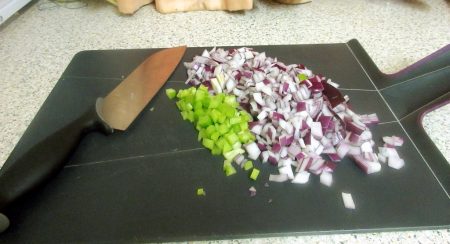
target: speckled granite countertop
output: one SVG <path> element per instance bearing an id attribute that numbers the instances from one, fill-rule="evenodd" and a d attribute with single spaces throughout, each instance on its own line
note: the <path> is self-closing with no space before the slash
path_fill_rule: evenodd
<path id="1" fill-rule="evenodd" d="M 345 42 L 353 38 L 358 39 L 378 66 L 385 72 L 394 72 L 450 43 L 450 2 L 445 0 L 366 0 L 362 1 L 344 0 L 315 0 L 311 3 L 294 6 L 279 5 L 267 0 L 255 0 L 254 10 L 243 13 L 209 12 L 196 12 L 162 15 L 155 11 L 154 6 L 145 6 L 132 17 L 120 16 L 114 7 L 103 1 L 87 1 L 87 7 L 79 9 L 69 9 L 61 7 L 49 8 L 43 0 L 32 4 L 0 27 L 0 101 L 0 165 L 2 165 L 48 95 L 73 56 L 81 50 L 167 47 L 183 44 L 190 46 L 292 44 L 326 43 Z M 449 243 L 450 234 L 448 230 L 330 235 L 244 240 L 237 241 L 242 243 L 255 242 L 261 243 L 292 242 L 337 243 L 345 242 L 370 243 L 414 242 L 429 243 Z M 425 128 L 447 159 L 450 159 L 450 106 L 446 106 L 425 117 Z"/>

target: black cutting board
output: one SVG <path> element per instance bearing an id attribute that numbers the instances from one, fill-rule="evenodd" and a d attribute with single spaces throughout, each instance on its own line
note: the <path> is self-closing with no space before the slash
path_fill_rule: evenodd
<path id="1" fill-rule="evenodd" d="M 449 177 L 450 167 L 420 126 L 417 119 L 427 109 L 449 99 L 450 57 L 448 47 L 407 69 L 394 75 L 386 75 L 380 72 L 357 41 L 353 40 L 347 43 L 310 45 L 256 46 L 255 50 L 279 59 L 285 63 L 302 63 L 317 73 L 325 75 L 341 85 L 341 91 L 350 97 L 354 111 L 358 113 L 377 113 L 382 123 L 372 129 L 376 143 L 380 144 L 383 135 L 397 135 L 406 139 L 399 152 L 406 162 L 404 169 L 396 170 L 383 165 L 381 172 L 367 176 L 349 160 L 342 161 L 333 175 L 334 183 L 330 188 L 320 184 L 318 176 L 311 176 L 309 184 L 271 183 L 265 188 L 269 173 L 276 172 L 275 166 L 256 164 L 262 173 L 256 182 L 249 180 L 247 172 L 239 170 L 236 175 L 226 177 L 222 171 L 223 157 L 213 156 L 198 143 L 195 128 L 182 119 L 174 103 L 160 91 L 126 132 L 118 132 L 108 136 L 98 133 L 88 135 L 60 174 L 37 191 L 18 202 L 6 212 L 12 221 L 11 227 L 0 237 L 0 241 L 26 243 L 123 241 L 127 242 L 216 239 L 289 235 L 444 228 L 448 228 L 450 223 Z M 5 164 L 11 163 L 27 149 L 54 131 L 75 119 L 99 97 L 107 94 L 142 61 L 158 49 L 118 50 L 84 51 L 75 56 Z M 164 88 L 185 89 L 186 70 L 181 63 Z M 351 193 L 357 206 L 356 210 L 344 209 L 341 197 L 342 191 Z M 183 61 L 190 61 L 194 55 L 200 55 L 204 48 L 188 48 Z M 207 194 L 203 197 L 197 196 L 195 190 L 202 186 Z M 257 191 L 256 197 L 249 197 L 248 189 L 254 185 Z"/>

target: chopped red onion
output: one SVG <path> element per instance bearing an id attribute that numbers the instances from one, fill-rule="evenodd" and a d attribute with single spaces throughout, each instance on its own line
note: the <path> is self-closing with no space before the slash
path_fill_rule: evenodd
<path id="1" fill-rule="evenodd" d="M 235 95 L 237 102 L 253 116 L 255 121 L 248 122 L 250 130 L 255 136 L 257 142 L 245 145 L 249 158 L 255 160 L 259 157 L 262 162 L 269 162 L 274 165 L 279 165 L 279 175 L 271 175 L 270 180 L 282 182 L 291 179 L 293 183 L 307 183 L 310 173 L 319 174 L 327 183 L 338 162 L 349 154 L 358 166 L 368 174 L 379 171 L 381 166 L 377 161 L 386 162 L 390 167 L 399 168 L 403 166 L 404 162 L 393 147 L 402 145 L 404 140 L 399 137 L 383 137 L 386 146 L 380 148 L 378 155 L 374 153 L 372 135 L 368 127 L 380 122 L 376 114 L 357 115 L 348 105 L 349 96 L 343 96 L 337 88 L 338 84 L 321 75 L 314 74 L 302 64 L 286 65 L 275 58 L 267 57 L 264 52 L 258 53 L 252 49 L 243 47 L 238 49 L 225 50 L 220 48 L 204 51 L 201 56 L 196 56 L 191 63 L 185 63 L 188 75 L 186 83 L 196 86 L 202 84 L 208 87 L 211 93 L 229 93 Z M 320 155 L 327 154 L 331 161 L 325 161 Z M 242 154 L 234 160 L 240 163 L 244 158 Z M 298 173 L 293 177 L 292 167 Z"/>
<path id="2" fill-rule="evenodd" d="M 324 171 L 323 171 L 320 176 L 320 182 L 325 185 L 329 187 L 331 186 L 332 182 L 332 174 L 328 172 Z"/>
<path id="3" fill-rule="evenodd" d="M 345 208 L 350 209 L 354 209 L 356 208 L 351 194 L 350 193 L 346 193 L 342 192 L 342 197 L 344 204 Z"/>
<path id="4" fill-rule="evenodd" d="M 362 169 L 366 174 L 371 174 L 377 172 L 381 170 L 381 165 L 377 162 L 368 160 L 364 158 L 360 155 L 353 155 L 354 162 L 356 163 L 358 167 Z"/>
<path id="5" fill-rule="evenodd" d="M 404 165 L 404 160 L 402 158 L 398 157 L 389 157 L 388 160 L 388 166 L 389 166 L 395 169 L 399 169 L 403 167 Z"/>
<path id="6" fill-rule="evenodd" d="M 384 136 L 383 139 L 384 142 L 390 145 L 397 146 L 402 146 L 404 141 L 403 140 L 402 138 L 395 136 L 390 137 L 388 136 Z"/>
<path id="7" fill-rule="evenodd" d="M 269 181 L 280 182 L 284 182 L 288 180 L 289 178 L 286 174 L 282 174 L 276 175 L 271 174 L 269 177 Z"/>
<path id="8" fill-rule="evenodd" d="M 258 146 L 254 141 L 253 143 L 252 143 L 245 145 L 245 148 L 248 154 L 248 156 L 249 158 L 254 160 L 258 159 L 259 156 L 261 152 Z"/>
<path id="9" fill-rule="evenodd" d="M 308 182 L 309 180 L 310 173 L 305 171 L 300 171 L 302 172 L 297 173 L 294 178 L 291 182 L 291 183 L 304 184 Z"/>

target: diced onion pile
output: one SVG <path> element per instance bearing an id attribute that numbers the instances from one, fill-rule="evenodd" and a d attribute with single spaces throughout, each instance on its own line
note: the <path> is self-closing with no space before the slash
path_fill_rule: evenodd
<path id="1" fill-rule="evenodd" d="M 303 65 L 299 64 L 286 65 L 275 58 L 267 57 L 264 52 L 259 53 L 249 48 L 243 48 L 227 50 L 214 48 L 210 51 L 205 50 L 201 56 L 195 56 L 192 62 L 185 63 L 188 76 L 186 83 L 194 86 L 205 85 L 211 94 L 233 94 L 241 108 L 250 113 L 254 119 L 249 124 L 250 131 L 255 135 L 256 141 L 244 145 L 250 159 L 258 159 L 278 166 L 279 174 L 270 176 L 269 180 L 279 182 L 289 181 L 302 184 L 308 182 L 310 174 L 321 175 L 320 181 L 329 187 L 332 183 L 332 173 L 341 159 L 348 155 L 362 171 L 368 174 L 380 171 L 379 156 L 392 167 L 399 168 L 403 165 L 403 161 L 394 151 L 393 146 L 398 146 L 400 138 L 396 137 L 393 144 L 389 143 L 383 147 L 378 155 L 372 150 L 375 144 L 368 126 L 379 123 L 376 114 L 360 115 L 352 111 L 348 104 L 348 97 L 343 97 L 337 88 L 339 85 L 320 75 L 313 73 Z M 243 156 L 236 158 L 241 162 Z"/>

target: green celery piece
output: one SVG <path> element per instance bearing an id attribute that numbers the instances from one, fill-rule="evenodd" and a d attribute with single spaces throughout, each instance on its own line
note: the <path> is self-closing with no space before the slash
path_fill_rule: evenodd
<path id="1" fill-rule="evenodd" d="M 222 114 L 221 114 L 218 119 L 218 122 L 222 124 L 225 123 L 226 119 L 227 119 L 226 115 Z"/>
<path id="2" fill-rule="evenodd" d="M 219 96 L 214 96 L 213 97 L 212 96 L 210 100 L 209 107 L 207 107 L 211 109 L 215 108 L 218 108 L 221 103 L 221 99 L 217 97 Z"/>
<path id="3" fill-rule="evenodd" d="M 219 139 L 215 141 L 216 146 L 222 150 L 224 148 L 224 144 L 227 143 L 225 139 L 223 137 L 219 137 Z M 231 146 L 230 149 L 231 151 Z"/>
<path id="4" fill-rule="evenodd" d="M 216 133 L 216 129 L 214 125 L 209 125 L 206 129 L 206 134 L 208 138 L 211 138 L 211 136 L 215 131 Z"/>
<path id="5" fill-rule="evenodd" d="M 194 109 L 194 110 L 203 109 L 203 106 L 202 101 L 196 101 L 198 100 L 194 101 L 193 105 Z"/>
<path id="6" fill-rule="evenodd" d="M 235 149 L 231 151 L 227 152 L 223 154 L 226 160 L 227 159 L 231 160 L 233 159 L 239 154 L 243 154 L 245 151 L 240 148 L 239 149 Z"/>
<path id="7" fill-rule="evenodd" d="M 176 91 L 174 89 L 170 88 L 168 89 L 165 90 L 165 91 L 168 98 L 172 100 L 172 99 L 176 97 Z"/>
<path id="8" fill-rule="evenodd" d="M 206 112 L 201 108 L 197 109 L 194 109 L 194 117 L 197 122 L 199 118 L 206 114 Z"/>
<path id="9" fill-rule="evenodd" d="M 246 131 L 241 131 L 238 135 L 241 143 L 245 143 L 243 144 L 250 142 L 250 141 L 254 141 L 256 139 L 254 135 L 250 132 L 248 130 Z"/>
<path id="10" fill-rule="evenodd" d="M 253 134 L 249 131 L 246 132 L 249 134 L 249 140 L 245 143 L 251 142 L 256 140 L 256 138 L 254 134 Z"/>
<path id="11" fill-rule="evenodd" d="M 223 154 L 227 153 L 233 150 L 232 146 L 225 140 L 224 139 L 224 143 L 222 149 Z"/>
<path id="12" fill-rule="evenodd" d="M 228 104 L 222 103 L 218 108 L 220 112 L 229 118 L 234 117 L 236 110 Z"/>
<path id="13" fill-rule="evenodd" d="M 240 124 L 239 123 L 241 122 L 241 118 L 239 117 L 234 117 L 229 119 L 230 123 L 230 125 Z"/>
<path id="14" fill-rule="evenodd" d="M 238 104 L 236 100 L 236 97 L 233 95 L 227 95 L 226 97 L 225 95 L 224 102 L 225 103 L 229 105 L 234 108 L 236 108 Z"/>
<path id="15" fill-rule="evenodd" d="M 189 111 L 193 110 L 193 108 L 192 103 L 188 102 L 185 103 L 185 108 L 184 109 L 185 111 Z"/>
<path id="16" fill-rule="evenodd" d="M 239 134 L 238 132 L 238 136 L 241 143 L 246 143 L 248 142 L 250 138 L 248 134 L 243 131 L 242 130 Z"/>
<path id="17" fill-rule="evenodd" d="M 216 131 L 215 132 L 211 134 L 210 139 L 214 141 L 217 141 L 219 139 L 220 135 L 220 133 Z"/>
<path id="18" fill-rule="evenodd" d="M 193 123 L 195 120 L 195 116 L 193 111 L 188 111 L 187 114 L 187 119 L 191 122 Z"/>
<path id="19" fill-rule="evenodd" d="M 185 106 L 185 102 L 182 100 L 180 100 L 176 102 L 176 105 L 180 111 L 184 111 L 185 109 L 184 110 Z"/>
<path id="20" fill-rule="evenodd" d="M 219 147 L 215 146 L 214 147 L 211 151 L 212 155 L 221 155 L 222 153 L 222 151 Z"/>
<path id="21" fill-rule="evenodd" d="M 241 116 L 242 121 L 244 121 L 248 122 L 253 120 L 252 116 L 250 114 L 243 110 L 242 109 L 239 113 L 240 118 Z"/>
<path id="22" fill-rule="evenodd" d="M 214 141 L 210 139 L 206 138 L 203 138 L 202 142 L 203 146 L 204 146 L 209 149 L 212 150 L 214 147 Z"/>
<path id="23" fill-rule="evenodd" d="M 207 114 L 200 116 L 198 120 L 198 125 L 199 125 L 204 128 L 212 124 L 212 122 L 210 118 Z"/>
<path id="24" fill-rule="evenodd" d="M 234 143 L 232 146 L 233 149 L 241 149 L 242 148 L 242 144 L 238 141 L 239 142 Z"/>
<path id="25" fill-rule="evenodd" d="M 300 81 L 301 82 L 308 79 L 308 76 L 302 73 L 301 73 L 297 75 L 297 77 Z"/>
<path id="26" fill-rule="evenodd" d="M 241 122 L 239 125 L 241 130 L 244 131 L 248 131 L 248 127 L 249 129 L 248 124 L 247 122 Z"/>
<path id="27" fill-rule="evenodd" d="M 221 124 L 220 126 L 219 124 L 218 132 L 222 135 L 226 134 L 229 130 L 229 127 L 225 124 Z"/>
<path id="28" fill-rule="evenodd" d="M 219 94 L 218 94 L 215 96 L 217 100 L 218 99 L 220 102 L 221 103 L 222 103 L 225 97 L 225 94 L 221 93 Z"/>
<path id="29" fill-rule="evenodd" d="M 252 167 L 253 169 L 253 165 L 252 161 L 249 160 L 245 162 L 244 165 L 244 169 L 247 171 L 251 169 Z"/>
<path id="30" fill-rule="evenodd" d="M 232 126 L 232 129 L 234 133 L 238 133 L 242 130 L 241 129 L 239 124 L 236 124 Z"/>
<path id="31" fill-rule="evenodd" d="M 225 159 L 223 163 L 224 169 L 225 167 L 225 165 L 233 163 L 232 162 L 232 160 Z"/>
<path id="32" fill-rule="evenodd" d="M 197 191 L 197 196 L 206 196 L 206 193 L 203 188 L 198 188 Z"/>
<path id="33" fill-rule="evenodd" d="M 235 168 L 232 166 L 231 161 L 232 160 L 225 160 L 224 162 L 223 169 L 227 177 L 228 176 L 235 174 L 236 172 Z"/>
<path id="34" fill-rule="evenodd" d="M 212 109 L 209 113 L 210 116 L 214 123 L 218 123 L 220 119 L 222 116 L 222 115 L 218 110 L 214 109 Z"/>
<path id="35" fill-rule="evenodd" d="M 252 173 L 251 171 L 250 177 L 252 180 L 256 180 L 260 172 L 258 169 L 254 168 L 253 167 Z"/>
<path id="36" fill-rule="evenodd" d="M 229 145 L 232 145 L 237 142 L 239 141 L 239 137 L 235 134 L 233 133 L 229 133 L 225 135 L 225 139 L 231 144 Z"/>
<path id="37" fill-rule="evenodd" d="M 207 87 L 202 84 L 198 87 L 197 91 L 198 90 L 203 91 L 205 92 L 208 92 L 208 87 Z"/>
<path id="38" fill-rule="evenodd" d="M 202 101 L 206 99 L 205 98 L 209 96 L 209 94 L 206 90 L 206 93 L 204 90 L 198 89 L 195 94 L 195 101 L 198 102 L 204 102 Z"/>

